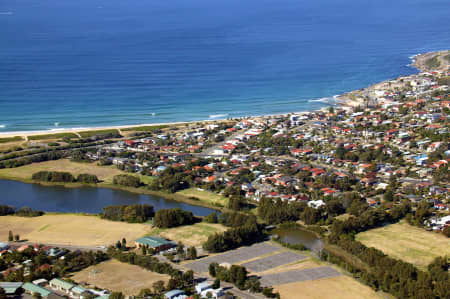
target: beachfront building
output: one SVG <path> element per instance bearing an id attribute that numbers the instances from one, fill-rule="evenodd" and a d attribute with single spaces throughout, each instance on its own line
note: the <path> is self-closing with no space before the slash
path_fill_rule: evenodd
<path id="1" fill-rule="evenodd" d="M 147 246 L 151 248 L 157 252 L 163 251 L 168 249 L 176 247 L 176 243 L 173 242 L 163 238 L 152 236 L 148 236 L 137 239 L 136 238 L 135 245 L 138 249 L 139 248 L 143 246 Z"/>

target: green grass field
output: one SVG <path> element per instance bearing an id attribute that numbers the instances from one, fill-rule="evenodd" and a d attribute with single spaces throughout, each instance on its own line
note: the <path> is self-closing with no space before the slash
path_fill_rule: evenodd
<path id="1" fill-rule="evenodd" d="M 125 132 L 130 131 L 143 132 L 148 131 L 152 132 L 153 131 L 162 129 L 170 127 L 167 125 L 157 125 L 153 126 L 141 126 L 126 128 L 120 130 Z"/>
<path id="2" fill-rule="evenodd" d="M 18 136 L 13 136 L 15 137 L 0 138 L 0 143 L 4 143 L 13 142 L 23 141 L 24 139 L 22 137 Z"/>
<path id="3" fill-rule="evenodd" d="M 356 235 L 356 239 L 367 246 L 377 248 L 390 256 L 413 264 L 423 269 L 436 257 L 445 255 L 450 256 L 450 239 L 439 233 L 429 232 L 421 228 L 415 227 L 410 225 L 404 221 L 398 223 L 360 233 Z"/>
<path id="4" fill-rule="evenodd" d="M 74 133 L 56 133 L 54 134 L 36 135 L 28 136 L 28 140 L 48 140 L 61 139 L 66 137 L 69 138 L 78 138 L 78 136 Z"/>
<path id="5" fill-rule="evenodd" d="M 82 173 L 86 173 L 96 175 L 98 179 L 106 183 L 111 184 L 115 175 L 122 174 L 124 173 L 113 166 L 99 166 L 95 163 L 83 163 L 73 162 L 67 159 L 58 160 L 35 163 L 15 168 L 10 168 L 0 169 L 0 178 L 26 181 L 30 181 L 33 174 L 40 171 L 65 171 L 69 172 L 73 175 L 76 176 Z"/>
<path id="6" fill-rule="evenodd" d="M 113 134 L 117 134 L 119 133 L 117 129 L 108 129 L 104 130 L 98 130 L 86 131 L 78 132 L 78 133 L 81 137 L 86 138 L 98 135 L 103 135 L 112 133 Z"/>
<path id="7" fill-rule="evenodd" d="M 196 188 L 190 188 L 178 192 L 175 194 L 179 194 L 188 197 L 194 197 L 201 201 L 205 202 L 212 205 L 221 206 L 226 207 L 228 204 L 228 199 L 215 193 L 209 191 L 203 190 Z"/>

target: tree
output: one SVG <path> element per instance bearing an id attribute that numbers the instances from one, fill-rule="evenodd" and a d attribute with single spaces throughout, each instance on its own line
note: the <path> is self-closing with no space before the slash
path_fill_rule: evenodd
<path id="1" fill-rule="evenodd" d="M 125 297 L 122 292 L 112 292 L 109 297 L 111 299 L 124 299 Z"/>
<path id="2" fill-rule="evenodd" d="M 446 226 L 443 230 L 443 234 L 448 237 L 450 238 L 450 226 Z"/>
<path id="3" fill-rule="evenodd" d="M 215 277 L 216 275 L 216 267 L 219 265 L 216 263 L 211 263 L 209 266 L 209 272 L 210 276 Z"/>
<path id="4" fill-rule="evenodd" d="M 36 292 L 33 293 L 33 298 L 37 299 L 41 299 L 42 297 L 40 293 Z"/>
<path id="5" fill-rule="evenodd" d="M 14 240 L 14 236 L 12 231 L 10 229 L 8 237 L 8 241 L 12 242 Z"/>
<path id="6" fill-rule="evenodd" d="M 188 248 L 187 253 L 187 258 L 193 260 L 195 260 L 197 257 L 197 251 L 195 247 L 193 246 L 192 246 Z"/>
<path id="7" fill-rule="evenodd" d="M 158 281 L 157 281 L 152 285 L 154 293 L 160 295 L 164 292 L 165 288 L 164 281 L 160 280 Z"/>
<path id="8" fill-rule="evenodd" d="M 0 299 L 6 299 L 6 293 L 4 289 L 0 287 Z"/>
<path id="9" fill-rule="evenodd" d="M 220 288 L 220 280 L 216 278 L 211 286 L 212 289 L 216 289 Z"/>
<path id="10" fill-rule="evenodd" d="M 121 242 L 119 241 L 117 241 L 115 246 L 117 249 L 121 249 L 122 247 Z"/>
<path id="11" fill-rule="evenodd" d="M 177 247 L 177 254 L 180 259 L 184 259 L 185 257 L 184 245 L 183 244 L 181 241 L 179 241 Z"/>
<path id="12" fill-rule="evenodd" d="M 124 249 L 126 249 L 127 248 L 126 243 L 126 239 L 124 238 L 123 237 L 122 242 L 121 244 Z"/>
<path id="13" fill-rule="evenodd" d="M 147 254 L 147 250 L 146 246 L 143 246 L 141 247 L 142 255 L 146 255 Z"/>
<path id="14" fill-rule="evenodd" d="M 394 199 L 394 192 L 392 190 L 388 189 L 385 193 L 383 197 L 384 200 L 390 202 L 392 202 Z"/>
<path id="15" fill-rule="evenodd" d="M 20 240 L 20 238 L 19 234 L 16 234 L 15 237 L 14 237 L 16 242 Z"/>

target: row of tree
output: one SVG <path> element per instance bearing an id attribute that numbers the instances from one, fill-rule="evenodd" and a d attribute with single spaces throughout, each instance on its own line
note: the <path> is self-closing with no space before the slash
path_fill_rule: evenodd
<path id="1" fill-rule="evenodd" d="M 162 209 L 157 211 L 153 220 L 153 225 L 160 228 L 167 228 L 179 226 L 193 224 L 198 220 L 194 216 L 192 212 L 185 211 L 179 208 L 175 208 L 173 209 Z"/>
<path id="2" fill-rule="evenodd" d="M 31 208 L 27 207 L 23 207 L 19 209 L 16 210 L 14 207 L 6 205 L 1 205 L 0 203 L 0 216 L 13 215 L 25 217 L 34 217 L 43 215 L 45 213 L 42 211 L 32 210 Z"/>
<path id="3" fill-rule="evenodd" d="M 102 218 L 114 221 L 120 221 L 132 223 L 142 223 L 147 221 L 154 216 L 154 210 L 153 206 L 149 205 L 135 204 L 130 205 L 119 205 L 105 206 L 101 215 Z"/>
<path id="4" fill-rule="evenodd" d="M 95 184 L 99 182 L 99 181 L 96 175 L 88 174 L 80 174 L 75 178 L 72 174 L 68 172 L 48 171 L 40 171 L 32 175 L 32 179 L 36 181 L 49 182 L 53 182 L 70 183 L 75 182 L 91 184 Z"/>

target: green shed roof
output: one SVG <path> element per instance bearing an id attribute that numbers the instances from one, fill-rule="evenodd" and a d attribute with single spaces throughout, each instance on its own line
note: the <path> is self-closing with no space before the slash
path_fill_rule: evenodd
<path id="1" fill-rule="evenodd" d="M 80 286 L 76 286 L 74 287 L 73 287 L 72 291 L 76 293 L 81 294 L 84 292 L 86 292 L 86 289 Z"/>
<path id="2" fill-rule="evenodd" d="M 163 245 L 170 244 L 174 244 L 174 243 L 166 239 L 158 237 L 152 236 L 147 236 L 137 239 L 136 238 L 136 242 L 142 244 L 147 245 L 154 248 Z"/>
<path id="3" fill-rule="evenodd" d="M 22 288 L 23 283 L 21 282 L 0 282 L 0 288 L 2 288 L 5 290 L 6 294 L 14 294 L 21 286 Z"/>
<path id="4" fill-rule="evenodd" d="M 33 294 L 35 293 L 39 293 L 42 297 L 46 297 L 52 293 L 52 292 L 42 287 L 35 285 L 31 283 L 27 282 L 21 287 L 25 290 Z"/>
<path id="5" fill-rule="evenodd" d="M 63 289 L 68 290 L 75 286 L 74 284 L 70 283 L 60 279 L 56 278 L 55 278 L 50 281 L 50 285 L 54 285 L 58 286 Z"/>

